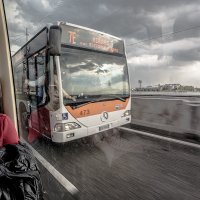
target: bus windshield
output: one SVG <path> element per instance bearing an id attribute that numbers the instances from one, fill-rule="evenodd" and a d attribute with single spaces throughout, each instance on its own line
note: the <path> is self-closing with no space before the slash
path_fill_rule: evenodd
<path id="1" fill-rule="evenodd" d="M 95 98 L 107 99 L 116 97 L 121 98 L 125 98 L 129 96 L 128 73 L 126 61 L 126 58 L 118 56 L 96 52 L 74 49 L 63 48 L 62 53 L 60 58 L 61 66 L 61 71 L 62 85 L 63 89 L 69 96 L 74 97 L 79 101 L 89 100 L 91 97 L 94 101 Z M 65 104 L 73 102 L 70 98 L 64 98 L 64 102 Z"/>

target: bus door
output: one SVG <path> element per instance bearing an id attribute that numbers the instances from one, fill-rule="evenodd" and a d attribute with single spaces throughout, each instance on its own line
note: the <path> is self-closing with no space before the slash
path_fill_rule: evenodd
<path id="1" fill-rule="evenodd" d="M 47 70 L 46 53 L 44 52 L 40 53 L 36 56 L 36 76 L 37 82 L 36 89 L 37 113 L 39 121 L 39 132 L 46 135 L 50 135 L 50 126 L 49 111 L 46 105 L 47 104 L 48 94 L 46 93 L 48 85 L 48 75 Z"/>
<path id="2" fill-rule="evenodd" d="M 30 111 L 30 119 L 31 127 L 36 131 L 43 134 L 44 130 L 42 129 L 46 128 L 44 126 L 45 123 L 44 120 L 46 113 L 43 112 L 44 106 L 46 100 L 45 83 L 45 68 L 46 64 L 45 53 L 38 53 L 37 56 L 33 56 L 28 59 L 28 79 L 29 91 Z"/>

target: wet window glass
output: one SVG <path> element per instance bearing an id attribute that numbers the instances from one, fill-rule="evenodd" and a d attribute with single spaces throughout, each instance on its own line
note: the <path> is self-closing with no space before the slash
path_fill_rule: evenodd
<path id="1" fill-rule="evenodd" d="M 70 199 L 93 200 L 160 200 L 177 199 L 198 200 L 200 196 L 200 98 L 200 49 L 199 45 L 200 37 L 200 0 L 103 0 L 99 1 L 89 0 L 43 0 L 39 1 L 23 0 L 4 0 L 12 60 L 12 66 L 20 139 L 31 147 L 37 159 L 42 178 L 44 199 L 61 200 Z"/>

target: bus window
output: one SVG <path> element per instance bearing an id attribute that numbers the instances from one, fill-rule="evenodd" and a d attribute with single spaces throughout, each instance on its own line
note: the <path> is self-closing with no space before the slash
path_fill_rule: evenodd
<path id="1" fill-rule="evenodd" d="M 37 107 L 45 103 L 46 98 L 45 89 L 45 65 L 46 67 L 45 60 L 45 54 L 43 53 L 44 54 L 39 54 L 28 59 L 28 73 L 27 71 L 28 76 L 26 80 L 25 81 L 25 85 L 27 84 L 29 89 L 28 92 L 29 97 L 31 102 L 31 105 L 36 106 L 37 104 Z"/>
<path id="2" fill-rule="evenodd" d="M 35 61 L 35 57 L 33 56 L 28 59 L 28 67 L 27 72 L 28 70 L 27 75 L 28 75 L 26 80 L 25 81 L 25 85 L 28 85 L 28 94 L 30 99 L 31 105 L 36 105 L 36 76 Z"/>
<path id="3" fill-rule="evenodd" d="M 36 91 L 37 101 L 37 105 L 39 106 L 45 103 L 46 99 L 45 84 L 46 75 L 45 73 L 46 69 L 45 54 L 46 53 L 43 53 L 39 54 L 36 58 L 36 78 L 37 82 Z"/>
<path id="4" fill-rule="evenodd" d="M 25 59 L 22 64 L 21 62 L 18 66 L 19 73 L 18 74 L 19 78 L 18 78 L 19 80 L 21 75 L 22 77 L 22 86 L 19 87 L 22 87 L 22 94 L 26 94 L 24 95 L 28 94 L 28 89 L 29 91 L 28 84 L 28 79 L 27 75 L 28 77 L 27 70 L 27 62 Z"/>

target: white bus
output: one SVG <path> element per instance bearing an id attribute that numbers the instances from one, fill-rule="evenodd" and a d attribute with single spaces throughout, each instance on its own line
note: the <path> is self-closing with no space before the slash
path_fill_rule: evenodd
<path id="1" fill-rule="evenodd" d="M 49 138 L 54 142 L 58 143 L 62 143 L 91 135 L 129 123 L 131 120 L 131 102 L 128 71 L 127 62 L 125 52 L 124 43 L 121 39 L 105 33 L 79 26 L 61 22 L 59 22 L 55 25 L 49 25 L 45 27 L 21 48 L 12 58 L 15 85 L 17 105 L 23 136 L 30 142 L 36 137 L 43 135 Z"/>

